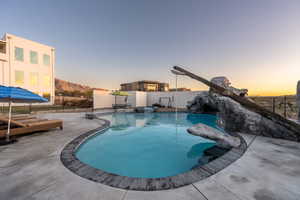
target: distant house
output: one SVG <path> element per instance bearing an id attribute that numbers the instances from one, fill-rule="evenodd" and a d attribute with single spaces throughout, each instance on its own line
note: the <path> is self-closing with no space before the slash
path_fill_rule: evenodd
<path id="1" fill-rule="evenodd" d="M 52 47 L 29 40 L 10 34 L 5 34 L 0 43 L 0 85 L 21 87 L 29 90 L 44 97 L 49 99 L 51 104 L 55 103 L 54 102 L 55 96 L 54 75 L 55 55 L 55 49 Z"/>
<path id="2" fill-rule="evenodd" d="M 149 91 L 147 92 L 156 91 L 168 91 L 169 89 L 169 84 L 167 83 L 162 83 L 157 81 L 153 81 L 143 80 L 142 81 L 138 81 L 129 83 L 125 83 L 121 84 L 121 91 Z"/>
<path id="3" fill-rule="evenodd" d="M 172 89 L 169 89 L 170 93 L 172 91 L 190 91 L 192 90 L 188 88 L 177 88 L 178 89 L 176 90 L 176 88 L 170 88 Z"/>

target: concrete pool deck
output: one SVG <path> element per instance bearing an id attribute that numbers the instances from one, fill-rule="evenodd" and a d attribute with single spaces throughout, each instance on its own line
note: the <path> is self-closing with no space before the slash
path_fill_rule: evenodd
<path id="1" fill-rule="evenodd" d="M 66 199 L 97 199 L 112 200 L 116 199 L 121 200 L 130 199 L 134 200 L 167 199 L 196 199 L 205 200 L 209 199 L 234 200 L 246 199 L 263 200 L 279 199 L 288 200 L 293 200 L 300 199 L 300 143 L 242 134 L 249 146 L 245 154 L 238 160 L 226 168 L 214 175 L 206 179 L 193 184 L 176 189 L 146 192 L 142 191 L 130 191 L 119 189 L 96 183 L 80 177 L 73 173 L 63 166 L 60 160 L 60 153 L 64 146 L 73 139 L 83 133 L 98 127 L 102 122 L 95 120 L 88 120 L 84 118 L 84 113 L 50 113 L 40 115 L 50 119 L 60 119 L 64 120 L 64 130 L 55 130 L 31 135 L 20 138 L 18 142 L 12 145 L 0 147 L 0 199 L 8 200 L 13 199 L 57 199 L 61 200 Z"/>

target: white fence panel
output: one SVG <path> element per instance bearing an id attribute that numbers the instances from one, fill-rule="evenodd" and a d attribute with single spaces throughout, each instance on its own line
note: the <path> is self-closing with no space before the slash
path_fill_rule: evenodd
<path id="1" fill-rule="evenodd" d="M 156 103 L 159 103 L 165 106 L 167 106 L 170 104 L 171 107 L 175 107 L 176 106 L 179 108 L 185 108 L 188 102 L 188 101 L 192 101 L 196 96 L 202 92 L 203 91 L 184 91 L 180 92 L 151 92 L 147 93 L 147 105 L 150 106 L 151 106 Z"/>
<path id="2" fill-rule="evenodd" d="M 159 103 L 165 106 L 169 106 L 173 107 L 177 106 L 179 108 L 185 108 L 188 102 L 193 100 L 198 94 L 203 91 L 194 91 L 172 92 L 148 92 L 134 91 L 130 91 L 128 97 L 121 97 L 117 97 L 117 104 L 122 104 L 126 103 L 125 100 L 127 98 L 127 104 L 131 105 L 131 107 L 140 107 L 151 106 L 156 103 Z M 111 91 L 100 91 L 94 90 L 94 109 L 101 108 L 111 108 L 115 101 L 115 96 L 110 95 Z"/>

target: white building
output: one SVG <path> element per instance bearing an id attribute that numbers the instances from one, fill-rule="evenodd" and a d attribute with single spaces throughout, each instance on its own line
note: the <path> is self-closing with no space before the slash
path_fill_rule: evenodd
<path id="1" fill-rule="evenodd" d="M 10 34 L 5 34 L 0 43 L 0 85 L 21 87 L 29 90 L 46 98 L 50 99 L 50 103 L 53 104 L 55 96 L 54 68 L 55 62 L 55 49 L 52 47 L 29 40 Z"/>

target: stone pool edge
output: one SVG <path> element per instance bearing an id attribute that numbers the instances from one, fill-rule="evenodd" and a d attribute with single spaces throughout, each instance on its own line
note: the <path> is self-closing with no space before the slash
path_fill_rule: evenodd
<path id="1" fill-rule="evenodd" d="M 82 134 L 71 141 L 64 147 L 60 155 L 60 159 L 64 166 L 71 171 L 81 177 L 95 182 L 104 184 L 112 187 L 129 190 L 146 191 L 164 190 L 173 189 L 191 184 L 203 180 L 227 167 L 241 157 L 247 149 L 247 145 L 243 137 L 238 134 L 231 134 L 240 138 L 241 142 L 240 146 L 230 150 L 223 155 L 208 163 L 201 166 L 196 167 L 189 171 L 175 176 L 160 178 L 135 178 L 117 175 L 115 174 L 106 172 L 92 167 L 78 160 L 75 155 L 77 149 L 88 139 L 96 135 L 104 133 L 110 126 L 110 121 L 100 118 L 96 116 L 96 119 L 103 121 L 104 124 L 95 129 Z"/>

